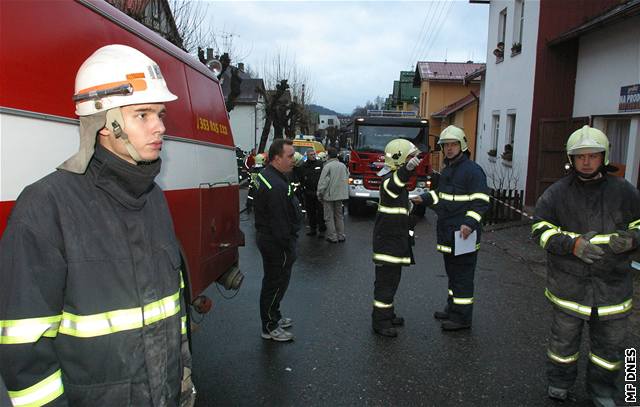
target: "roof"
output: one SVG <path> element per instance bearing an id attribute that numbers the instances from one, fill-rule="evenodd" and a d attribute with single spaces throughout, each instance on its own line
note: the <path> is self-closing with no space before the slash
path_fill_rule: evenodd
<path id="1" fill-rule="evenodd" d="M 445 107 L 439 111 L 431 114 L 431 117 L 436 118 L 441 118 L 439 119 L 445 118 L 455 112 L 460 110 L 474 102 L 476 98 L 471 92 L 470 94 L 464 97 Z"/>
<path id="2" fill-rule="evenodd" d="M 486 72 L 486 65 L 481 68 L 469 74 L 464 77 L 463 82 L 465 85 L 475 79 L 477 79 L 484 76 Z"/>
<path id="3" fill-rule="evenodd" d="M 246 73 L 238 69 L 238 73 L 242 81 L 240 84 L 240 95 L 235 100 L 235 104 L 248 104 L 257 103 L 260 96 L 255 87 L 260 87 L 264 90 L 264 84 L 263 79 L 257 78 L 252 78 Z M 224 96 L 227 98 L 231 91 L 230 87 L 231 81 L 231 69 L 227 69 L 223 75 L 223 80 L 221 81 L 221 85 Z"/>
<path id="4" fill-rule="evenodd" d="M 591 19 L 579 26 L 560 35 L 548 43 L 549 46 L 553 46 L 579 37 L 587 33 L 627 18 L 638 15 L 640 14 L 640 0 L 629 0 L 604 13 Z"/>
<path id="5" fill-rule="evenodd" d="M 418 87 L 422 81 L 463 81 L 466 75 L 486 66 L 484 63 L 462 62 L 441 62 L 421 61 L 417 63 L 413 82 L 413 86 Z"/>

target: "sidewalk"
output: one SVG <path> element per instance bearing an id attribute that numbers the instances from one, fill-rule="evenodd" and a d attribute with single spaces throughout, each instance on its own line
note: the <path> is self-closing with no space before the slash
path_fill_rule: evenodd
<path id="1" fill-rule="evenodd" d="M 539 245 L 530 238 L 531 223 L 524 224 L 519 222 L 502 225 L 491 225 L 486 227 L 483 234 L 483 244 L 487 244 L 492 245 L 502 250 L 506 255 L 516 259 L 531 271 L 542 278 L 546 280 L 546 253 Z M 640 341 L 640 271 L 633 269 L 634 289 L 634 293 L 633 297 L 634 307 L 630 320 L 629 332 Z"/>

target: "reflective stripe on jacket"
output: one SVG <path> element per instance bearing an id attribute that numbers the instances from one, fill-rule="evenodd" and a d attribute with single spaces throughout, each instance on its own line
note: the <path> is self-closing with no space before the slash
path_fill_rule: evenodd
<path id="1" fill-rule="evenodd" d="M 183 367 L 190 367 L 180 275 L 181 259 L 166 201 L 160 188 L 152 183 L 142 195 L 134 197 L 120 184 L 118 174 L 111 171 L 110 160 L 116 159 L 98 148 L 86 174 L 80 175 L 60 170 L 26 188 L 17 201 L 0 244 L 0 361 L 0 371 L 14 405 L 41 405 L 53 401 L 55 405 L 93 406 L 98 405 L 174 405 L 178 403 Z M 98 161 L 97 156 L 103 157 L 108 163 Z"/>
<path id="2" fill-rule="evenodd" d="M 532 226 L 532 236 L 547 252 L 547 298 L 556 306 L 566 312 L 584 319 L 589 319 L 593 306 L 601 319 L 625 317 L 631 309 L 632 285 L 629 253 L 615 255 L 608 246 L 611 236 L 623 231 L 629 231 L 636 234 L 636 239 L 640 238 L 640 230 L 635 227 L 640 221 L 640 192 L 623 178 L 606 175 L 599 179 L 585 182 L 572 173 L 550 186 L 538 200 L 535 211 L 535 220 Z M 592 231 L 598 233 L 589 241 L 605 251 L 604 258 L 590 266 L 572 254 L 575 241 L 578 237 Z"/>

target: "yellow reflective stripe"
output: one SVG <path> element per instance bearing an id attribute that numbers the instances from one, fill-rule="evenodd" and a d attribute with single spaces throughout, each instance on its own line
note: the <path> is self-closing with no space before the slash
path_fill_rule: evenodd
<path id="1" fill-rule="evenodd" d="M 41 336 L 50 337 L 56 337 L 62 316 L 61 315 L 47 317 L 23 319 L 17 320 L 8 320 L 0 321 L 0 344 L 14 344 L 33 343 L 39 340 Z"/>
<path id="2" fill-rule="evenodd" d="M 563 308 L 585 315 L 591 315 L 591 307 L 579 304 L 574 302 L 561 299 L 555 296 L 547 289 L 545 289 L 545 296 L 553 303 Z"/>
<path id="3" fill-rule="evenodd" d="M 397 175 L 397 172 L 394 172 L 393 174 L 393 178 L 394 182 L 397 186 L 402 188 L 403 187 L 407 184 L 403 183 Z"/>
<path id="4" fill-rule="evenodd" d="M 618 234 L 616 233 L 612 233 L 610 234 L 602 234 L 596 235 L 591 238 L 589 242 L 593 244 L 608 244 L 611 236 L 618 236 Z M 580 236 L 582 235 L 574 232 L 566 231 L 565 231 L 558 229 L 557 229 L 559 232 L 572 238 L 576 238 Z"/>
<path id="5" fill-rule="evenodd" d="M 477 222 L 481 222 L 482 218 L 481 215 L 474 211 L 467 211 L 465 215 L 474 218 Z"/>
<path id="6" fill-rule="evenodd" d="M 392 308 L 393 306 L 393 304 L 388 304 L 375 300 L 374 299 L 373 305 L 374 307 L 379 308 L 383 308 L 387 309 L 388 308 Z"/>
<path id="7" fill-rule="evenodd" d="M 632 306 L 632 299 L 629 299 L 624 302 L 620 304 L 616 305 L 606 306 L 602 306 L 598 307 L 598 315 L 603 316 L 607 315 L 611 315 L 625 312 L 631 310 Z"/>
<path id="8" fill-rule="evenodd" d="M 597 365 L 603 368 L 612 371 L 621 369 L 621 365 L 622 365 L 620 361 L 615 362 L 611 362 L 604 359 L 590 352 L 589 357 L 592 362 Z"/>
<path id="9" fill-rule="evenodd" d="M 14 407 L 33 407 L 45 405 L 63 394 L 64 390 L 63 384 L 61 378 L 61 370 L 59 369 L 48 377 L 39 382 L 34 385 L 19 391 L 8 391 L 8 394 Z"/>
<path id="10" fill-rule="evenodd" d="M 399 264 L 410 264 L 411 260 L 409 257 L 399 257 L 383 254 L 374 253 L 373 255 L 373 259 L 376 260 L 383 261 L 388 263 Z"/>
<path id="11" fill-rule="evenodd" d="M 187 334 L 187 320 L 186 315 L 181 317 L 181 334 Z"/>
<path id="12" fill-rule="evenodd" d="M 401 214 L 408 215 L 409 213 L 407 209 L 403 207 L 388 207 L 381 205 L 378 206 L 378 211 L 383 213 L 392 214 Z"/>
<path id="13" fill-rule="evenodd" d="M 396 199 L 399 195 L 394 193 L 388 189 L 389 178 L 387 178 L 383 183 L 383 187 L 387 194 L 389 194 L 392 198 Z"/>
<path id="14" fill-rule="evenodd" d="M 640 219 L 639 219 L 629 223 L 628 229 L 636 228 L 640 228 Z"/>
<path id="15" fill-rule="evenodd" d="M 71 314 L 67 312 L 63 312 L 59 332 L 67 335 L 86 338 L 104 335 L 122 331 L 140 328 L 144 325 L 149 325 L 160 320 L 168 318 L 180 312 L 180 305 L 179 301 L 180 293 L 177 293 L 147 305 L 142 308 L 135 308 L 111 311 L 103 313 L 83 316 Z"/>
<path id="16" fill-rule="evenodd" d="M 532 225 L 531 231 L 532 233 L 541 228 L 546 226 L 552 229 L 558 229 L 559 231 L 559 227 L 550 223 L 546 221 L 541 221 Z"/>
<path id="17" fill-rule="evenodd" d="M 450 288 L 448 291 L 448 295 L 451 296 L 453 296 L 453 292 Z"/>
<path id="18" fill-rule="evenodd" d="M 271 185 L 261 173 L 258 173 L 258 178 L 269 188 L 267 189 L 272 189 L 272 187 Z"/>
<path id="19" fill-rule="evenodd" d="M 547 353 L 548 357 L 554 361 L 561 363 L 567 364 L 576 362 L 579 358 L 579 352 L 578 352 L 573 355 L 565 357 L 560 356 L 550 351 L 552 350 L 547 350 Z"/>
<path id="20" fill-rule="evenodd" d="M 555 229 L 550 229 L 546 231 L 541 234 L 540 239 L 540 247 L 545 248 L 548 241 L 551 236 L 562 233 L 559 230 Z"/>
<path id="21" fill-rule="evenodd" d="M 290 183 L 288 186 L 288 191 L 287 196 L 291 196 L 292 192 L 291 185 Z"/>
<path id="22" fill-rule="evenodd" d="M 479 250 L 480 248 L 480 243 L 477 243 L 475 248 L 477 249 L 475 250 Z"/>
<path id="23" fill-rule="evenodd" d="M 484 193 L 474 193 L 470 195 L 470 200 L 475 200 L 477 199 L 482 200 L 488 202 L 490 202 L 490 196 Z"/>
<path id="24" fill-rule="evenodd" d="M 474 298 L 473 297 L 467 298 L 453 297 L 453 302 L 454 304 L 463 305 L 468 305 L 473 304 L 474 300 Z"/>
<path id="25" fill-rule="evenodd" d="M 436 250 L 446 253 L 450 253 L 452 252 L 452 248 L 450 247 L 438 244 L 436 248 L 438 249 Z"/>
<path id="26" fill-rule="evenodd" d="M 431 190 L 430 189 L 429 193 L 431 196 L 433 200 L 433 205 L 434 205 L 438 204 L 439 200 L 438 194 L 435 191 Z"/>
<path id="27" fill-rule="evenodd" d="M 449 194 L 440 192 L 438 195 L 440 196 L 438 197 L 444 200 L 453 201 L 454 201 L 454 195 Z"/>
<path id="28" fill-rule="evenodd" d="M 180 288 L 183 289 L 184 289 L 185 286 L 182 274 L 182 272 L 180 272 Z"/>

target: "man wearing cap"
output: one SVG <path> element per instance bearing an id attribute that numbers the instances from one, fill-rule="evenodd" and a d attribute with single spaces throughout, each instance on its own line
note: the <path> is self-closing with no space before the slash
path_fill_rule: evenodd
<path id="1" fill-rule="evenodd" d="M 75 87 L 76 114 L 80 117 L 80 151 L 66 161 L 54 172 L 26 188 L 17 200 L 0 244 L 0 371 L 14 405 L 134 406 L 175 405 L 193 398 L 195 391 L 190 382 L 191 358 L 187 343 L 179 248 L 164 195 L 154 181 L 160 170 L 164 128 L 165 103 L 178 99 L 169 90 L 156 63 L 137 50 L 123 45 L 109 45 L 96 50 L 78 70 Z"/>
<path id="2" fill-rule="evenodd" d="M 482 228 L 482 217 L 489 207 L 489 198 L 485 174 L 481 167 L 470 159 L 465 135 L 462 129 L 451 125 L 442 130 L 438 143 L 442 146 L 445 166 L 439 178 L 438 191 L 431 191 L 415 198 L 414 202 L 418 204 L 422 203 L 433 207 L 438 216 L 437 227 L 437 250 L 442 252 L 448 280 L 448 289 L 447 304 L 443 311 L 436 311 L 433 316 L 441 322 L 441 328 L 446 331 L 453 331 L 471 328 L 474 297 L 474 276 Z M 459 242 L 471 238 L 473 250 L 469 252 L 456 251 L 456 235 Z"/>
<path id="3" fill-rule="evenodd" d="M 569 174 L 549 187 L 538 200 L 535 211 L 535 222 L 532 228 L 532 235 L 547 252 L 547 285 L 545 294 L 553 306 L 551 335 L 547 351 L 548 396 L 554 399 L 565 400 L 577 376 L 577 366 L 583 326 L 588 322 L 590 343 L 587 370 L 587 389 L 596 406 L 614 406 L 615 381 L 623 365 L 624 342 L 632 307 L 633 292 L 630 253 L 637 248 L 640 237 L 640 192 L 623 178 L 609 175 L 609 142 L 605 134 L 594 128 L 585 126 L 572 134 L 567 141 L 567 153 L 571 167 Z"/>

